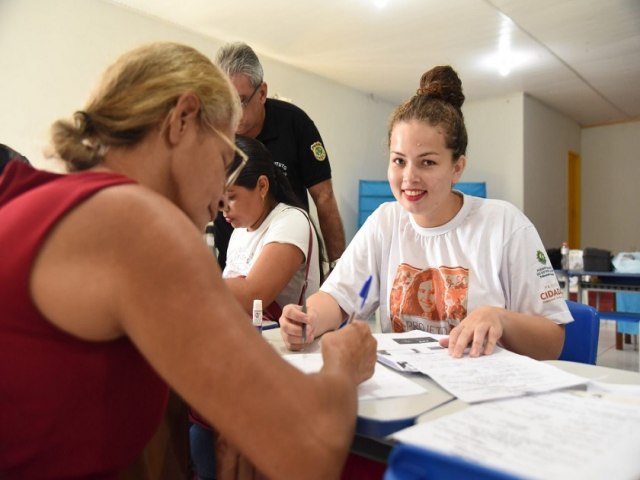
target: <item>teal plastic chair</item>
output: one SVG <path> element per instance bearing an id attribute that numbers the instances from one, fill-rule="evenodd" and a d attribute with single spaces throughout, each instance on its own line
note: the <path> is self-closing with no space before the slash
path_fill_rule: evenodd
<path id="1" fill-rule="evenodd" d="M 457 456 L 443 454 L 434 450 L 430 450 L 407 444 L 396 444 L 393 448 L 389 458 L 387 470 L 385 471 L 384 480 L 512 480 L 517 480 L 521 478 L 516 476 L 465 460 Z"/>
<path id="2" fill-rule="evenodd" d="M 559 360 L 563 360 L 595 365 L 596 363 L 600 324 L 600 320 L 598 312 L 596 309 L 588 305 L 567 300 L 566 303 L 575 321 L 565 326 L 565 342 Z"/>
<path id="3" fill-rule="evenodd" d="M 358 229 L 362 226 L 367 217 L 381 204 L 385 202 L 396 201 L 387 180 L 359 180 L 358 220 Z M 487 194 L 486 182 L 458 182 L 453 187 L 466 194 L 486 198 Z"/>

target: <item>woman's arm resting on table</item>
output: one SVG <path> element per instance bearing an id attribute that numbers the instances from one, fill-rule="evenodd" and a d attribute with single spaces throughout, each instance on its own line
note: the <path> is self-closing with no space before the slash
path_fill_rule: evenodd
<path id="1" fill-rule="evenodd" d="M 212 424 L 269 478 L 337 478 L 351 442 L 355 423 L 357 384 L 372 374 L 375 361 L 375 341 L 366 327 L 357 325 L 337 333 L 324 344 L 325 366 L 320 374 L 304 375 L 281 358 L 246 321 L 246 313 L 225 286 L 214 258 L 206 247 L 198 230 L 173 204 L 144 188 L 129 185 L 103 190 L 69 213 L 50 234 L 42 248 L 33 269 L 31 284 L 34 300 L 43 314 L 61 329 L 82 338 L 98 341 L 127 335 L 159 374 L 190 404 Z"/>
<path id="2" fill-rule="evenodd" d="M 256 261 L 246 277 L 226 278 L 225 282 L 247 313 L 252 314 L 252 303 L 254 299 L 261 299 L 265 308 L 276 299 L 277 295 L 286 287 L 305 260 L 303 252 L 295 245 L 283 243 L 270 243 L 265 245 Z"/>
<path id="3" fill-rule="evenodd" d="M 564 326 L 557 324 L 542 316 L 519 313 L 497 307 L 483 306 L 474 310 L 457 326 L 452 330 L 449 337 L 441 341 L 442 346 L 448 347 L 450 355 L 457 357 L 462 357 L 465 347 L 470 346 L 469 356 L 475 356 L 491 354 L 497 343 L 511 351 L 540 360 L 557 359 L 562 350 L 564 342 Z"/>

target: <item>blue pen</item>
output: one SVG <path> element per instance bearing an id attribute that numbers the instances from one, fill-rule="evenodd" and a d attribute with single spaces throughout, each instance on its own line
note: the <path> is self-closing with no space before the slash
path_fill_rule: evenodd
<path id="1" fill-rule="evenodd" d="M 359 314 L 362 310 L 365 304 L 365 302 L 368 296 L 369 291 L 372 281 L 372 277 L 373 276 L 369 275 L 362 287 L 359 293 L 361 300 L 359 307 L 355 310 L 352 313 L 349 317 L 345 323 L 344 321 L 342 327 L 344 324 L 348 324 L 352 322 L 356 314 Z"/>

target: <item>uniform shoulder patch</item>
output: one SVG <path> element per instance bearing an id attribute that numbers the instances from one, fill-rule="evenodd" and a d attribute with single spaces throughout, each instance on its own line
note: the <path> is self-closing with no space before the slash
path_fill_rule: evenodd
<path id="1" fill-rule="evenodd" d="M 320 141 L 317 141 L 310 146 L 310 148 L 316 160 L 320 161 L 324 161 L 327 157 L 326 151 L 325 151 L 324 147 Z"/>

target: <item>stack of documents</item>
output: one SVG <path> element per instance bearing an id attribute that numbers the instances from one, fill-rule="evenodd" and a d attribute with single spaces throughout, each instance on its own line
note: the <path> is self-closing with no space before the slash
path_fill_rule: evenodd
<path id="1" fill-rule="evenodd" d="M 473 358 L 466 356 L 460 359 L 450 357 L 446 349 L 438 347 L 439 336 L 417 331 L 395 334 L 375 334 L 378 341 L 378 361 L 401 371 L 421 372 L 462 401 L 472 405 L 434 420 L 427 420 L 393 434 L 392 439 L 452 456 L 452 462 L 460 458 L 521 477 L 535 479 L 594 479 L 611 478 L 632 480 L 640 478 L 640 386 L 598 383 L 563 371 L 552 365 L 499 348 L 491 355 Z"/>
<path id="2" fill-rule="evenodd" d="M 570 479 L 593 480 L 609 479 L 624 480 L 638 479 L 640 472 L 640 401 L 624 401 L 604 395 L 585 392 L 556 392 L 547 394 L 482 403 L 432 421 L 423 422 L 393 434 L 395 440 L 472 461 L 497 470 L 532 479 Z"/>
<path id="3" fill-rule="evenodd" d="M 563 371 L 555 367 L 497 347 L 492 355 L 476 357 L 453 358 L 448 354 L 447 350 L 439 346 L 438 340 L 443 336 L 417 331 L 404 332 L 406 333 L 375 334 L 378 344 L 378 361 L 401 371 L 417 371 L 429 376 L 443 388 L 464 402 L 471 403 L 552 391 L 587 384 L 587 379 Z"/>

